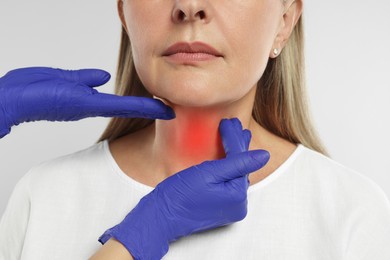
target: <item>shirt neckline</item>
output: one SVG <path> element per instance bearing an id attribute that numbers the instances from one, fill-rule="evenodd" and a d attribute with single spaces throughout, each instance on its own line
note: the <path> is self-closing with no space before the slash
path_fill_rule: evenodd
<path id="1" fill-rule="evenodd" d="M 248 191 L 248 193 L 250 193 L 260 189 L 262 189 L 283 175 L 296 159 L 303 150 L 304 150 L 305 146 L 301 144 L 297 144 L 297 146 L 293 152 L 284 162 L 269 175 L 262 180 L 261 181 L 249 186 Z"/>
<path id="2" fill-rule="evenodd" d="M 296 148 L 293 152 L 276 170 L 259 182 L 249 186 L 248 190 L 248 194 L 263 188 L 267 186 L 281 176 L 295 160 L 304 148 L 303 144 L 298 144 Z M 156 188 L 137 181 L 124 173 L 119 166 L 115 160 L 109 148 L 108 140 L 103 140 L 102 143 L 104 152 L 116 175 L 129 185 L 134 186 L 141 190 L 150 192 Z"/>

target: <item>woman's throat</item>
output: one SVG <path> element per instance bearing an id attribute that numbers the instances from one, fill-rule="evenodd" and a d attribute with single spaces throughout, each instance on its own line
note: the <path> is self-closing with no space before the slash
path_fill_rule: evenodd
<path id="1" fill-rule="evenodd" d="M 159 148 L 165 147 L 166 154 L 161 156 L 174 157 L 182 163 L 188 166 L 195 165 L 207 160 L 212 160 L 224 158 L 225 154 L 219 132 L 219 123 L 223 116 L 210 113 L 206 113 L 206 111 L 179 111 L 175 110 L 176 114 L 176 119 L 166 121 L 158 120 L 156 122 L 156 140 Z"/>
<path id="2" fill-rule="evenodd" d="M 201 162 L 201 161 L 208 160 L 217 159 L 225 157 L 225 155 L 221 139 L 218 128 L 218 125 L 214 124 L 207 124 L 195 118 L 187 122 L 186 125 L 181 128 L 181 132 L 178 139 L 177 138 L 178 143 L 177 144 L 184 158 L 192 158 L 193 160 Z"/>

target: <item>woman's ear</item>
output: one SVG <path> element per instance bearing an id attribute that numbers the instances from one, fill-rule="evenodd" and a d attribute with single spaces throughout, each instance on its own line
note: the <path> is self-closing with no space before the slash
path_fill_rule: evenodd
<path id="1" fill-rule="evenodd" d="M 271 51 L 271 57 L 279 55 L 274 53 L 274 49 L 278 49 L 279 54 L 287 43 L 290 36 L 302 13 L 303 7 L 303 0 L 287 0 L 285 4 L 284 9 L 283 15 L 280 21 L 279 30 L 275 39 L 273 47 Z"/>
<path id="2" fill-rule="evenodd" d="M 122 26 L 126 31 L 128 34 L 127 27 L 124 15 L 123 6 L 124 8 L 123 4 L 124 6 L 123 0 L 117 0 L 117 9 L 118 13 Z"/>

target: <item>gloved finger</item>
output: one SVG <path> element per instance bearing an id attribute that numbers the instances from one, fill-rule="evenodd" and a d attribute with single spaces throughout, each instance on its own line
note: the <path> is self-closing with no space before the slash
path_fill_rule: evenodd
<path id="1" fill-rule="evenodd" d="M 79 105 L 81 106 L 83 111 L 90 116 L 115 117 L 134 117 L 154 119 L 164 119 L 166 120 L 175 118 L 175 113 L 172 108 L 166 105 L 161 100 L 146 97 L 124 96 L 120 96 L 103 93 L 97 93 L 87 97 L 81 101 Z"/>
<path id="2" fill-rule="evenodd" d="M 37 72 L 48 71 L 46 70 L 53 69 L 46 67 L 22 67 L 24 68 L 19 68 L 8 71 L 5 76 L 10 75 L 16 75 L 14 74 L 21 76 L 23 75 L 25 77 L 26 75 L 33 74 Z"/>
<path id="3" fill-rule="evenodd" d="M 111 75 L 107 72 L 103 70 L 97 69 L 66 70 L 61 69 L 57 68 L 43 67 L 28 67 L 24 68 L 20 68 L 9 71 L 5 76 L 13 77 L 14 83 L 23 82 L 27 79 L 30 81 L 49 79 L 57 78 L 62 79 L 66 81 L 76 82 L 84 84 L 90 87 L 95 87 L 100 86 L 106 83 L 110 79 Z"/>
<path id="4" fill-rule="evenodd" d="M 23 67 L 25 68 L 20 68 L 14 69 L 6 73 L 6 75 L 2 78 L 8 78 L 6 79 L 12 80 L 12 85 L 14 85 L 27 82 L 30 83 L 43 80 L 50 79 L 55 75 L 55 69 L 47 67 Z"/>
<path id="5" fill-rule="evenodd" d="M 242 130 L 243 126 L 242 128 L 242 124 L 241 121 L 237 118 L 233 118 L 229 119 L 231 120 L 234 126 L 238 129 Z"/>
<path id="6" fill-rule="evenodd" d="M 250 130 L 246 129 L 245 128 L 242 132 L 242 137 L 243 135 L 244 141 L 245 150 L 246 152 L 249 148 L 249 146 L 251 139 L 252 136 Z M 241 122 L 238 118 L 232 118 L 231 120 L 233 123 L 236 129 L 241 129 L 243 128 Z"/>
<path id="7" fill-rule="evenodd" d="M 249 147 L 252 136 L 251 132 L 247 129 L 244 129 L 243 132 L 245 143 L 245 149 L 248 150 L 249 150 Z"/>
<path id="8" fill-rule="evenodd" d="M 54 73 L 59 77 L 64 80 L 69 81 L 81 83 L 89 86 L 90 87 L 95 87 L 100 86 L 108 82 L 111 77 L 111 75 L 107 72 L 103 70 L 99 69 L 88 69 L 72 70 L 54 69 Z"/>
<path id="9" fill-rule="evenodd" d="M 249 150 L 245 147 L 247 147 L 247 135 L 245 138 L 245 133 L 243 132 L 241 122 L 236 118 L 231 119 L 222 119 L 219 126 L 219 129 L 226 156 L 229 157 L 234 154 L 240 153 Z"/>
<path id="10" fill-rule="evenodd" d="M 235 154 L 227 158 L 211 161 L 207 161 L 195 167 L 201 170 L 213 174 L 214 179 L 217 183 L 229 181 L 237 178 L 242 177 L 250 173 L 258 170 L 264 166 L 268 162 L 270 155 L 268 151 L 262 150 L 253 150 Z"/>

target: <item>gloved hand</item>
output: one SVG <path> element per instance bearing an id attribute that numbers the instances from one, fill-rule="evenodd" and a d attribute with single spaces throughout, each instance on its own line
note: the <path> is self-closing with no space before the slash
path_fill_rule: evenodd
<path id="1" fill-rule="evenodd" d="M 269 152 L 262 150 L 247 151 L 251 137 L 249 130 L 242 130 L 241 124 L 238 119 L 229 120 L 223 119 L 219 128 L 227 158 L 219 160 L 206 161 L 198 165 L 193 166 L 167 178 L 156 186 L 154 190 L 142 198 L 135 208 L 126 216 L 122 222 L 106 231 L 98 240 L 103 244 L 112 237 L 113 237 L 123 244 L 136 260 L 143 259 L 161 259 L 167 252 L 169 248 L 169 243 L 189 234 L 230 224 L 244 219 L 247 213 L 247 190 L 249 186 L 248 174 L 263 167 L 269 161 Z"/>
<path id="2" fill-rule="evenodd" d="M 93 88 L 105 84 L 110 78 L 110 74 L 102 70 L 94 69 L 86 69 L 71 71 L 42 67 L 33 67 L 29 68 L 23 68 L 10 71 L 4 76 L 0 78 L 0 138 L 8 134 L 12 126 L 20 123 L 40 120 L 57 121 L 74 121 L 88 117 L 94 117 L 98 116 L 107 117 L 136 117 L 157 119 L 171 119 L 175 117 L 174 111 L 159 100 L 145 97 L 122 96 L 100 93 Z"/>

